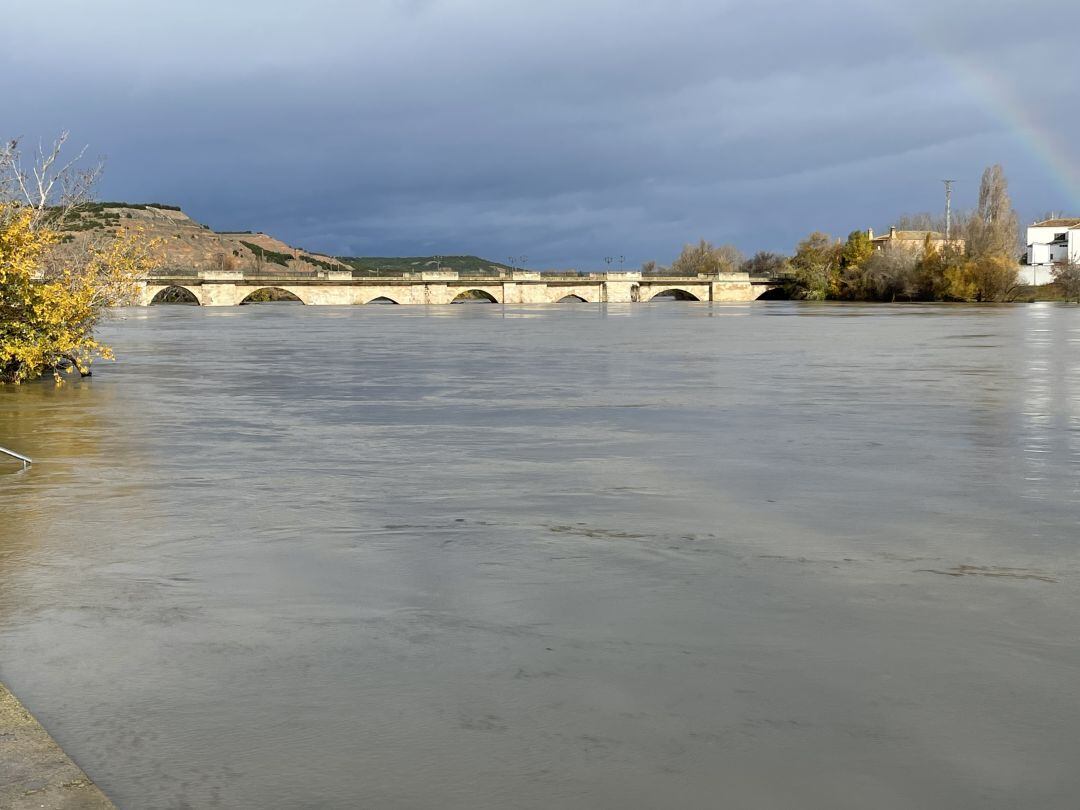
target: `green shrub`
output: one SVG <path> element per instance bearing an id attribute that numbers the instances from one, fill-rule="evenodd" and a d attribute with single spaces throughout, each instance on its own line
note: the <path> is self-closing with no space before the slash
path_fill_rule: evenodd
<path id="1" fill-rule="evenodd" d="M 266 250 L 258 245 L 246 241 L 240 240 L 242 244 L 258 257 L 265 261 L 288 267 L 288 261 L 294 258 L 292 255 L 279 252 Z"/>

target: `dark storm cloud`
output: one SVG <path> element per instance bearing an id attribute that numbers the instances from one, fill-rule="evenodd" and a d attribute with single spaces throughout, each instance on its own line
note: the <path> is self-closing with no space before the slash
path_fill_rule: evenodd
<path id="1" fill-rule="evenodd" d="M 4 134 L 39 136 L 64 127 L 110 157 L 104 196 L 177 202 L 212 227 L 263 229 L 312 249 L 361 254 L 476 252 L 496 258 L 525 253 L 538 265 L 596 266 L 607 253 L 668 260 L 683 242 L 702 238 L 784 250 L 814 227 L 838 233 L 887 222 L 900 212 L 938 207 L 940 176 L 958 177 L 960 201 L 970 203 L 983 165 L 1004 162 L 1023 216 L 1070 204 L 1062 186 L 970 79 L 983 64 L 1025 101 L 1034 125 L 1075 133 L 1080 117 L 1047 77 L 1080 76 L 1080 59 L 1069 43 L 1067 26 L 1029 24 L 1031 20 L 1067 19 L 1072 3 L 939 2 L 723 2 L 692 0 L 497 2 L 490 0 L 259 2 L 159 4 L 67 1 L 45 16 L 35 4 L 17 1 L 3 33 Z"/>

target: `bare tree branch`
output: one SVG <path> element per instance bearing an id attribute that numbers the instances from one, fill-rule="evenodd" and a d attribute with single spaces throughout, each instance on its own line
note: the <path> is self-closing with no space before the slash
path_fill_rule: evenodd
<path id="1" fill-rule="evenodd" d="M 53 226 L 62 229 L 76 209 L 92 199 L 92 190 L 103 169 L 102 160 L 86 169 L 82 166 L 88 147 L 84 147 L 71 159 L 61 162 L 61 156 L 70 136 L 69 131 L 63 131 L 48 149 L 43 142 L 39 142 L 33 164 L 29 167 L 24 166 L 18 140 L 8 141 L 0 150 L 0 199 L 16 203 L 33 211 L 33 224 L 38 227 L 47 217 Z"/>

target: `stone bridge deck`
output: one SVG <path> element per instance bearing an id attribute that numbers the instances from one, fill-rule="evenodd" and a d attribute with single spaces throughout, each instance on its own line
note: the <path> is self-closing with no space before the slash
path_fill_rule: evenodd
<path id="1" fill-rule="evenodd" d="M 429 305 L 449 304 L 464 297 L 481 298 L 500 304 L 533 304 L 578 301 L 593 303 L 621 303 L 646 302 L 660 294 L 671 294 L 683 300 L 734 302 L 754 300 L 778 284 L 778 280 L 754 278 L 745 273 L 672 277 L 643 276 L 635 272 L 570 275 L 517 271 L 499 276 L 462 276 L 453 272 L 426 272 L 393 277 L 354 277 L 351 273 L 330 271 L 306 276 L 251 276 L 240 273 L 217 272 L 160 274 L 147 279 L 141 291 L 140 304 L 153 304 L 166 289 L 179 288 L 190 293 L 201 306 L 234 306 L 245 302 L 252 294 L 265 289 L 283 290 L 308 305 L 345 305 L 366 304 L 379 299 L 398 304 Z"/>

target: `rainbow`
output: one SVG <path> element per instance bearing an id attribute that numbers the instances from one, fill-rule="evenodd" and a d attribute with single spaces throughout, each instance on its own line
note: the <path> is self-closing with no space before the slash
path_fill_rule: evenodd
<path id="1" fill-rule="evenodd" d="M 1031 104 L 1022 98 L 1014 89 L 1010 80 L 984 63 L 958 53 L 938 36 L 938 29 L 922 20 L 923 25 L 917 25 L 905 15 L 899 13 L 884 0 L 878 0 L 877 5 L 881 13 L 894 27 L 906 30 L 913 39 L 947 64 L 958 78 L 984 106 L 1011 131 L 1021 146 L 1047 168 L 1049 173 L 1064 194 L 1066 203 L 1074 207 L 1074 213 L 1080 214 L 1080 153 L 1058 133 L 1040 121 Z"/>
<path id="2" fill-rule="evenodd" d="M 1006 126 L 1011 129 L 1022 146 L 1046 167 L 1075 211 L 1080 211 L 1080 164 L 1069 145 L 1059 133 L 1042 124 L 1034 113 L 1030 104 L 1025 102 L 1006 80 L 984 65 L 954 57 L 944 57 L 965 83 Z"/>

